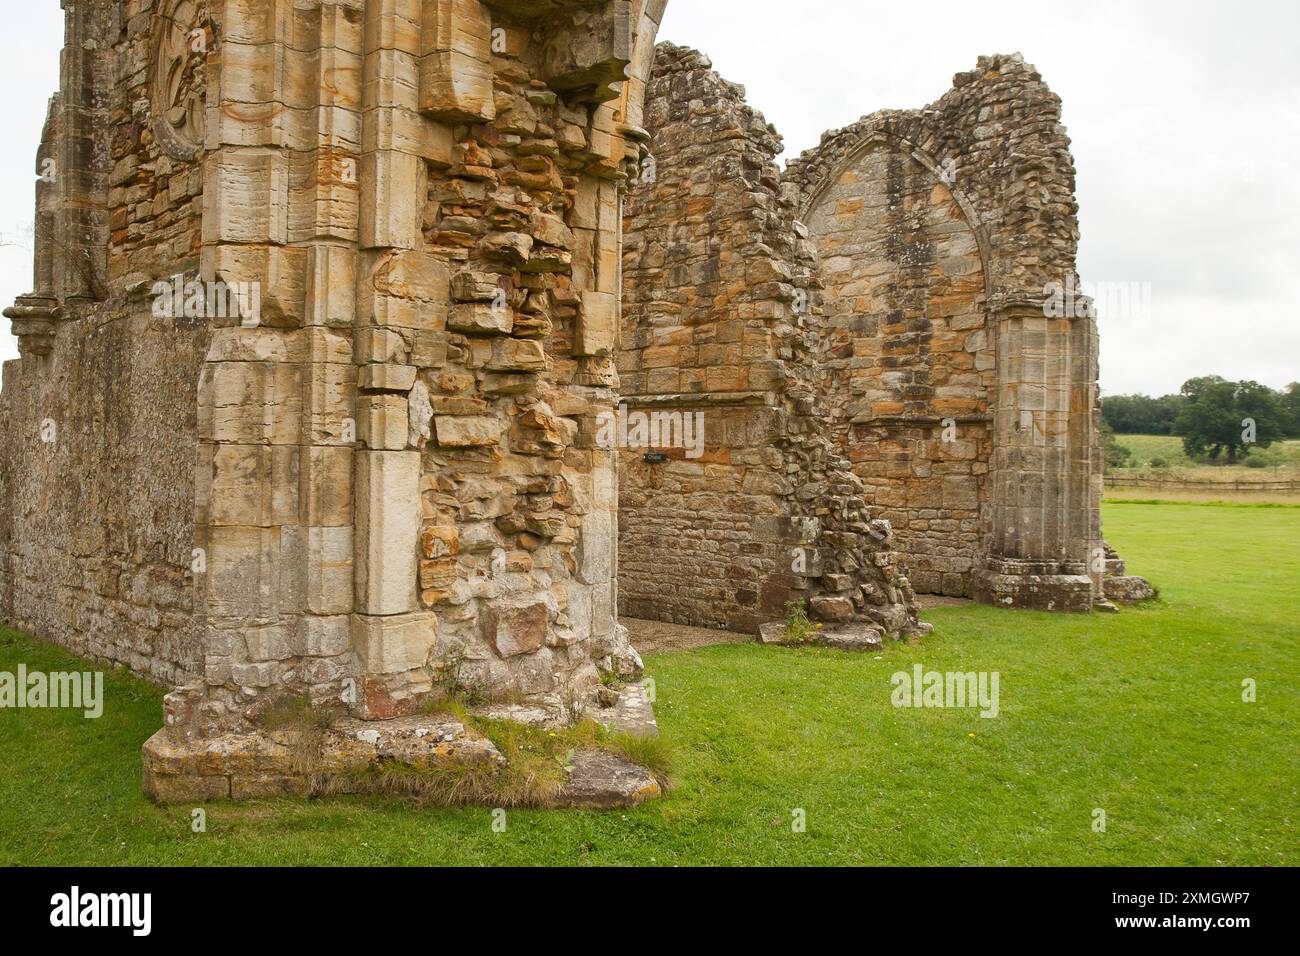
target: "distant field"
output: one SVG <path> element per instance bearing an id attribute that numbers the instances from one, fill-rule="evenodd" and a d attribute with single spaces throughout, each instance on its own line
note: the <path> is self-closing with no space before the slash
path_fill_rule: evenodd
<path id="1" fill-rule="evenodd" d="M 1294 440 L 1275 443 L 1268 448 L 1254 450 L 1250 457 L 1266 463 L 1266 467 L 1253 467 L 1240 463 L 1236 465 L 1206 465 L 1190 461 L 1183 451 L 1182 438 L 1175 436 L 1139 435 L 1116 435 L 1116 442 L 1131 451 L 1130 467 L 1116 470 L 1118 475 L 1138 475 L 1146 471 L 1172 472 L 1169 476 L 1187 480 L 1210 481 L 1259 481 L 1300 479 L 1300 441 Z"/>

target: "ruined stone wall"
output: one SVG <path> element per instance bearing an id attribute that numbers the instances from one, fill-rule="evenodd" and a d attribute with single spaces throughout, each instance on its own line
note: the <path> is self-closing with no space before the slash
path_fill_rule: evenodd
<path id="1" fill-rule="evenodd" d="M 625 206 L 623 317 L 618 361 L 628 415 L 699 414 L 704 430 L 703 454 L 671 442 L 622 448 L 620 477 L 620 607 L 628 615 L 753 632 L 761 623 L 784 618 L 786 601 L 806 599 L 814 613 L 826 620 L 871 619 L 895 635 L 914 625 L 906 576 L 893 565 L 892 538 L 865 506 L 863 491 L 829 441 L 828 421 L 815 408 L 816 257 L 788 196 L 782 196 L 775 160 L 781 139 L 745 101 L 743 89 L 720 78 L 698 51 L 659 45 L 644 112 L 652 156 Z"/>
<path id="2" fill-rule="evenodd" d="M 206 347 L 206 329 L 152 318 L 145 303 L 129 307 L 95 307 L 74 321 L 61 322 L 52 355 L 38 366 L 34 356 L 5 363 L 0 406 L 0 607 L 0 620 L 68 647 L 76 653 L 121 664 L 168 687 L 184 682 L 202 671 L 201 648 L 193 613 L 194 482 L 195 384 Z"/>
<path id="3" fill-rule="evenodd" d="M 830 436 L 865 487 L 872 515 L 889 521 L 913 586 L 926 592 L 979 597 L 1005 604 L 1086 610 L 1101 597 L 1100 465 L 1096 418 L 1096 327 L 1086 309 L 1054 314 L 1050 289 L 1073 283 L 1078 236 L 1073 164 L 1057 98 L 1019 55 L 985 57 L 942 98 L 924 110 L 882 111 L 828 135 L 779 175 L 771 165 L 780 141 L 734 88 L 712 75 L 703 59 L 664 45 L 656 58 L 645 111 L 658 178 L 634 192 L 627 208 L 624 323 L 619 360 L 630 408 L 712 408 L 723 430 L 700 465 L 624 452 L 622 552 L 625 607 L 697 622 L 738 618 L 752 594 L 738 585 L 771 558 L 740 511 L 789 513 L 780 480 L 753 496 L 741 481 L 767 478 L 739 421 L 755 407 L 777 408 L 790 396 L 807 395 L 815 432 Z M 656 563 L 667 553 L 681 569 L 666 611 L 655 583 Z M 748 559 L 729 557 L 745 538 Z M 797 349 L 801 338 L 813 343 L 806 360 Z M 776 317 L 765 331 L 754 316 Z"/>
<path id="4" fill-rule="evenodd" d="M 613 529 L 616 521 L 612 451 L 596 445 L 596 415 L 612 406 L 616 380 L 611 355 L 617 303 L 619 186 L 623 157 L 597 154 L 608 106 L 593 125 L 590 110 L 609 94 L 564 95 L 540 78 L 548 52 L 535 38 L 536 20 L 501 9 L 490 22 L 500 42 L 483 48 L 491 64 L 481 100 L 468 115 L 450 114 L 451 164 L 431 164 L 422 221 L 427 250 L 451 270 L 451 302 L 442 321 L 435 320 L 433 358 L 411 362 L 421 366 L 409 399 L 412 447 L 423 448 L 421 485 L 423 510 L 420 605 L 436 614 L 443 655 L 458 657 L 459 681 L 532 696 L 564 694 L 590 686 L 597 676 L 593 663 L 615 641 Z"/>
<path id="5" fill-rule="evenodd" d="M 37 159 L 37 208 L 34 291 L 9 310 L 23 358 L 5 363 L 0 411 L 0 619 L 93 658 L 120 663 L 167 686 L 182 683 L 202 671 L 201 639 L 193 615 L 195 393 L 208 338 L 206 322 L 155 315 L 149 293 L 152 279 L 197 269 L 201 167 L 196 154 L 170 155 L 152 120 L 159 111 L 148 105 L 157 50 L 176 43 L 148 2 L 101 2 L 68 5 L 61 88 L 52 100 Z M 193 63 L 171 86 L 181 103 L 194 80 Z M 186 127 L 179 113 L 167 129 L 183 135 Z"/>

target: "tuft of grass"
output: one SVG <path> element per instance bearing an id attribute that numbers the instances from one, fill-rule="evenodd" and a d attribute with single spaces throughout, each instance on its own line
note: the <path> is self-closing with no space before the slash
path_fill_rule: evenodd
<path id="1" fill-rule="evenodd" d="M 674 760 L 672 750 L 662 737 L 649 737 L 616 732 L 609 740 L 609 747 L 633 762 L 649 769 L 665 793 L 672 789 L 675 782 L 672 776 L 672 768 Z"/>
<path id="2" fill-rule="evenodd" d="M 337 720 L 337 711 L 332 708 L 315 707 L 306 695 L 293 694 L 279 697 L 262 713 L 259 722 L 260 726 L 267 731 L 300 732 L 304 733 L 321 732 L 329 729 Z"/>
<path id="3" fill-rule="evenodd" d="M 258 723 L 263 730 L 287 738 L 290 752 L 290 765 L 295 773 L 315 777 L 320 764 L 321 752 L 326 732 L 333 726 L 339 715 L 337 710 L 331 707 L 315 707 L 306 695 L 292 694 L 279 697 L 259 716 Z"/>

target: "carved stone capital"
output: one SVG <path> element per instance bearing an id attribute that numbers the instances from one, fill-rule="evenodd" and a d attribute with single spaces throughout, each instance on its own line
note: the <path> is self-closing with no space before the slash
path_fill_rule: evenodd
<path id="1" fill-rule="evenodd" d="M 19 339 L 20 353 L 24 355 L 47 355 L 52 351 L 56 325 L 63 316 L 63 308 L 55 298 L 32 293 L 17 297 L 14 304 L 4 310 L 4 316 L 12 320 L 12 334 Z"/>

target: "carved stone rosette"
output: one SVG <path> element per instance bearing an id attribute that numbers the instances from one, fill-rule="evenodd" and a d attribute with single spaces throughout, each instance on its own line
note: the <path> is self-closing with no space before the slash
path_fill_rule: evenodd
<path id="1" fill-rule="evenodd" d="M 213 38 L 205 3 L 194 0 L 167 0 L 157 17 L 155 26 L 151 108 L 153 132 L 161 149 L 172 158 L 183 161 L 193 161 L 203 149 L 207 57 Z"/>

